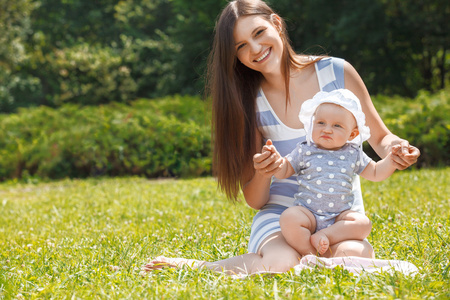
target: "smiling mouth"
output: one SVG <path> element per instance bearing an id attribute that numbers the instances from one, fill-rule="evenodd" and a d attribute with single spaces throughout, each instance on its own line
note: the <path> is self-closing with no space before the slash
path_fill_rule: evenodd
<path id="1" fill-rule="evenodd" d="M 271 48 L 268 48 L 259 58 L 255 59 L 255 62 L 259 62 L 263 60 L 270 54 L 271 50 Z"/>

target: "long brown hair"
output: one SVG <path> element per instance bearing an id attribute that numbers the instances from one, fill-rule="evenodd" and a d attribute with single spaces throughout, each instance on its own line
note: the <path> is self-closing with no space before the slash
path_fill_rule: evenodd
<path id="1" fill-rule="evenodd" d="M 214 40 L 211 52 L 208 59 L 207 82 L 207 91 L 212 98 L 212 137 L 214 142 L 213 151 L 213 170 L 218 179 L 219 186 L 226 194 L 228 198 L 236 200 L 242 187 L 241 182 L 244 172 L 248 168 L 253 169 L 252 157 L 260 149 L 256 149 L 257 126 L 255 101 L 263 78 L 262 74 L 245 66 L 237 59 L 233 32 L 237 19 L 242 16 L 257 15 L 262 17 L 271 22 L 274 11 L 264 2 L 260 0 L 237 0 L 229 3 L 223 10 L 216 23 Z M 294 68 L 302 68 L 315 61 L 310 61 L 305 63 L 298 60 L 288 38 L 284 21 L 280 17 L 282 26 L 280 35 L 284 46 L 282 58 L 282 73 L 285 80 L 286 102 L 289 103 L 289 86 L 290 70 Z"/>

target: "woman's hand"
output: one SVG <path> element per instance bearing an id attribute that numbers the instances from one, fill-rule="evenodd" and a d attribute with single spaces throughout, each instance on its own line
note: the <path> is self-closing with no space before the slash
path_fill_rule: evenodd
<path id="1" fill-rule="evenodd" d="M 283 161 L 281 156 L 278 152 L 270 139 L 269 139 L 263 147 L 261 153 L 255 154 L 253 158 L 254 165 L 255 171 L 267 178 L 272 177 L 279 169 Z"/>
<path id="2" fill-rule="evenodd" d="M 417 148 L 409 144 L 408 140 L 399 139 L 391 142 L 391 147 L 392 155 L 392 159 L 398 170 L 403 170 L 407 168 L 413 164 L 417 162 L 418 158 L 420 155 L 420 150 Z"/>

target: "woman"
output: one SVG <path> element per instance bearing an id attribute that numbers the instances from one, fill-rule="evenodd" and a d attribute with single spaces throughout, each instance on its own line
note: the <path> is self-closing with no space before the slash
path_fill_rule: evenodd
<path id="1" fill-rule="evenodd" d="M 272 181 L 272 177 L 280 164 L 269 151 L 259 153 L 266 140 L 271 139 L 282 156 L 290 152 L 300 140 L 306 138 L 303 126 L 298 117 L 301 105 L 321 90 L 328 91 L 339 88 L 348 88 L 360 99 L 367 123 L 371 130 L 370 144 L 381 157 L 385 157 L 393 145 L 400 144 L 404 153 L 392 156 L 399 169 L 405 169 L 415 162 L 420 154 L 418 149 L 394 135 L 387 129 L 375 109 L 362 79 L 350 64 L 340 59 L 327 57 L 313 57 L 295 54 L 289 42 L 284 21 L 265 2 L 258 0 L 237 0 L 229 3 L 222 12 L 216 24 L 214 43 L 209 61 L 208 88 L 213 101 L 214 170 L 220 187 L 229 198 L 236 200 L 241 189 L 248 205 L 258 211 L 253 221 L 248 254 L 215 262 L 208 262 L 179 258 L 157 257 L 143 268 L 148 270 L 169 266 L 179 267 L 186 265 L 231 273 L 285 272 L 298 263 L 301 256 L 285 242 L 279 227 L 279 217 L 284 210 L 293 205 L 293 197 L 298 188 L 295 178 Z M 374 257 L 374 252 L 368 240 L 360 241 L 345 241 L 331 246 L 325 256 L 347 256 Z M 358 176 L 354 181 L 355 204 L 351 209 L 364 212 Z"/>

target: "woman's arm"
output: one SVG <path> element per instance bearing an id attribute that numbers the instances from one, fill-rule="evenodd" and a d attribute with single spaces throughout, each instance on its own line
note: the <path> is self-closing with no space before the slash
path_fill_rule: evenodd
<path id="1" fill-rule="evenodd" d="M 371 136 L 368 142 L 375 151 L 381 158 L 385 158 L 391 151 L 392 146 L 398 144 L 402 147 L 402 151 L 399 153 L 393 153 L 392 158 L 398 169 L 403 170 L 415 163 L 420 155 L 420 151 L 415 147 L 409 144 L 407 140 L 402 139 L 390 132 L 382 120 L 372 102 L 366 87 L 362 79 L 352 65 L 345 61 L 344 69 L 345 87 L 353 92 L 360 100 L 363 111 L 366 117 L 366 123 L 370 130 Z"/>

